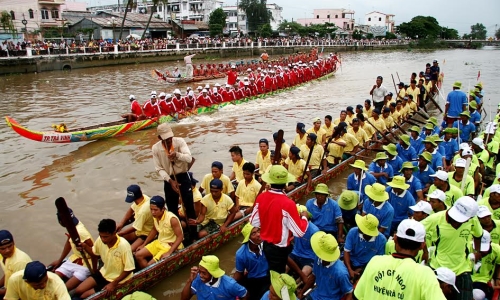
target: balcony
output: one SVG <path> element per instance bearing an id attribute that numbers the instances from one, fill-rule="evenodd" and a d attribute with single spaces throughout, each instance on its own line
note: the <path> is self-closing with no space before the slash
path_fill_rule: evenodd
<path id="1" fill-rule="evenodd" d="M 38 0 L 39 5 L 40 4 L 51 5 L 60 5 L 65 3 L 65 0 Z"/>

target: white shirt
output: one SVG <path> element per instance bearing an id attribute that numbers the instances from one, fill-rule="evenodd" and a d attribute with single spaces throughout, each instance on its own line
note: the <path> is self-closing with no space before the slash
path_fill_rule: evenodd
<path id="1" fill-rule="evenodd" d="M 373 91 L 373 95 L 372 93 L 374 103 L 379 103 L 384 101 L 385 97 L 388 93 L 388 92 L 385 86 L 381 85 L 380 87 L 376 87 Z"/>

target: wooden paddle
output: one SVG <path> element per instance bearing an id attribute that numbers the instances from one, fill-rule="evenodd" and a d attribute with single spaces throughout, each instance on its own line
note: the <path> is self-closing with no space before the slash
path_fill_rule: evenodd
<path id="1" fill-rule="evenodd" d="M 382 138 L 383 138 L 390 143 L 394 143 L 396 142 L 392 141 L 377 128 L 367 119 L 365 121 L 369 124 L 376 130 L 378 134 L 382 136 Z"/>
<path id="2" fill-rule="evenodd" d="M 278 132 L 278 135 L 275 143 L 276 143 L 274 155 L 272 159 L 272 165 L 276 165 L 280 164 L 281 160 L 281 149 L 283 141 L 284 131 L 280 129 Z"/>
<path id="3" fill-rule="evenodd" d="M 442 114 L 443 112 L 443 111 L 438 102 L 437 103 L 433 96 L 430 96 L 429 98 L 433 103 L 440 111 Z M 440 93 L 439 89 L 438 90 Z M 444 100 L 444 97 L 443 98 Z"/>
<path id="4" fill-rule="evenodd" d="M 394 123 L 399 130 L 405 134 L 407 134 L 407 132 L 396 122 L 394 122 Z"/>
<path id="5" fill-rule="evenodd" d="M 345 128 L 344 126 L 336 126 L 334 131 L 329 139 L 325 145 L 324 149 L 324 153 L 321 161 L 323 161 L 323 159 L 325 159 L 328 147 L 328 146 L 332 141 L 332 140 L 340 134 Z"/>
<path id="6" fill-rule="evenodd" d="M 76 226 L 73 222 L 73 219 L 70 212 L 66 202 L 63 197 L 56 198 L 55 204 L 58 213 L 62 224 L 66 229 L 73 243 L 77 246 L 82 242 L 76 228 Z M 82 256 L 84 262 L 86 266 L 89 270 L 92 275 L 93 271 L 87 258 L 86 254 L 82 249 L 80 252 Z"/>
<path id="7" fill-rule="evenodd" d="M 309 165 L 309 163 L 311 159 L 314 148 L 314 147 L 316 144 L 316 142 L 314 142 L 313 146 L 310 150 L 306 163 L 306 164 L 301 177 L 302 179 L 303 180 Z"/>

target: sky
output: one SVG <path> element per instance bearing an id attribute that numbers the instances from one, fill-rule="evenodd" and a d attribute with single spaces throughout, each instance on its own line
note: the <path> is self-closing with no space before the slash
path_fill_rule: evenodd
<path id="1" fill-rule="evenodd" d="M 312 18 L 313 9 L 330 9 L 341 8 L 350 9 L 355 11 L 354 15 L 356 23 L 363 23 L 365 14 L 373 11 L 377 11 L 388 14 L 395 14 L 394 18 L 397 26 L 403 22 L 409 22 L 415 15 L 434 16 L 441 26 L 457 29 L 460 35 L 466 33 L 470 33 L 470 26 L 477 23 L 483 23 L 488 31 L 488 36 L 493 36 L 495 31 L 495 25 L 498 24 L 497 28 L 500 28 L 500 0 L 416 0 L 408 1 L 392 0 L 300 0 L 266 0 L 270 3 L 275 3 L 283 8 L 282 17 L 289 21 L 307 17 Z M 117 3 L 117 0 L 77 0 L 80 2 L 86 2 L 91 5 L 106 4 L 112 4 Z M 223 0 L 225 5 L 235 5 L 237 0 Z"/>

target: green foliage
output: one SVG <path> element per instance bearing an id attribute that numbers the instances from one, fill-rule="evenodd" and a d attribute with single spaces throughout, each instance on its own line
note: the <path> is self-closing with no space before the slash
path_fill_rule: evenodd
<path id="1" fill-rule="evenodd" d="M 1 11 L 0 16 L 0 23 L 4 31 L 5 31 L 8 33 L 16 34 L 18 32 L 17 31 L 15 27 L 11 16 L 10 13 L 4 10 L 5 11 Z"/>
<path id="2" fill-rule="evenodd" d="M 210 35 L 213 37 L 217 35 L 221 35 L 223 32 L 223 28 L 227 27 L 226 26 L 226 14 L 223 10 L 222 8 L 218 8 L 211 13 L 209 17 L 209 25 Z"/>
<path id="3" fill-rule="evenodd" d="M 290 35 L 298 34 L 301 30 L 302 31 L 304 26 L 296 22 L 289 22 L 286 20 L 285 20 L 279 25 L 278 29 L 279 31 L 284 32 Z"/>
<path id="4" fill-rule="evenodd" d="M 471 33 L 468 35 L 464 35 L 465 38 L 470 39 L 484 40 L 486 39 L 487 31 L 485 27 L 482 23 L 478 23 L 476 24 L 471 26 Z"/>
<path id="5" fill-rule="evenodd" d="M 397 39 L 397 37 L 394 33 L 387 31 L 385 37 L 385 39 Z"/>
<path id="6" fill-rule="evenodd" d="M 495 37 L 498 39 L 500 39 L 500 29 L 498 29 L 495 33 Z"/>
<path id="7" fill-rule="evenodd" d="M 356 30 L 353 31 L 352 38 L 356 40 L 359 40 L 363 38 L 363 36 L 361 32 L 362 31 L 360 31 L 356 29 Z"/>
<path id="8" fill-rule="evenodd" d="M 404 34 L 409 37 L 414 39 L 417 38 L 436 38 L 440 35 L 441 31 L 441 27 L 438 22 L 434 17 L 428 16 L 416 16 L 409 22 L 404 22 L 398 26 L 399 33 Z"/>
<path id="9" fill-rule="evenodd" d="M 265 24 L 261 26 L 260 26 L 258 30 L 259 35 L 264 38 L 270 37 L 273 33 L 270 24 Z"/>
<path id="10" fill-rule="evenodd" d="M 444 39 L 459 39 L 459 35 L 457 30 L 452 28 L 451 29 L 443 27 L 442 26 L 441 38 Z"/>
<path id="11" fill-rule="evenodd" d="M 239 8 L 245 11 L 247 17 L 248 31 L 250 32 L 254 32 L 258 31 L 259 27 L 269 23 L 272 18 L 271 13 L 267 10 L 266 5 L 266 0 L 241 0 L 239 4 Z"/>
<path id="12" fill-rule="evenodd" d="M 366 36 L 367 39 L 373 39 L 374 37 L 373 33 L 368 33 Z"/>

